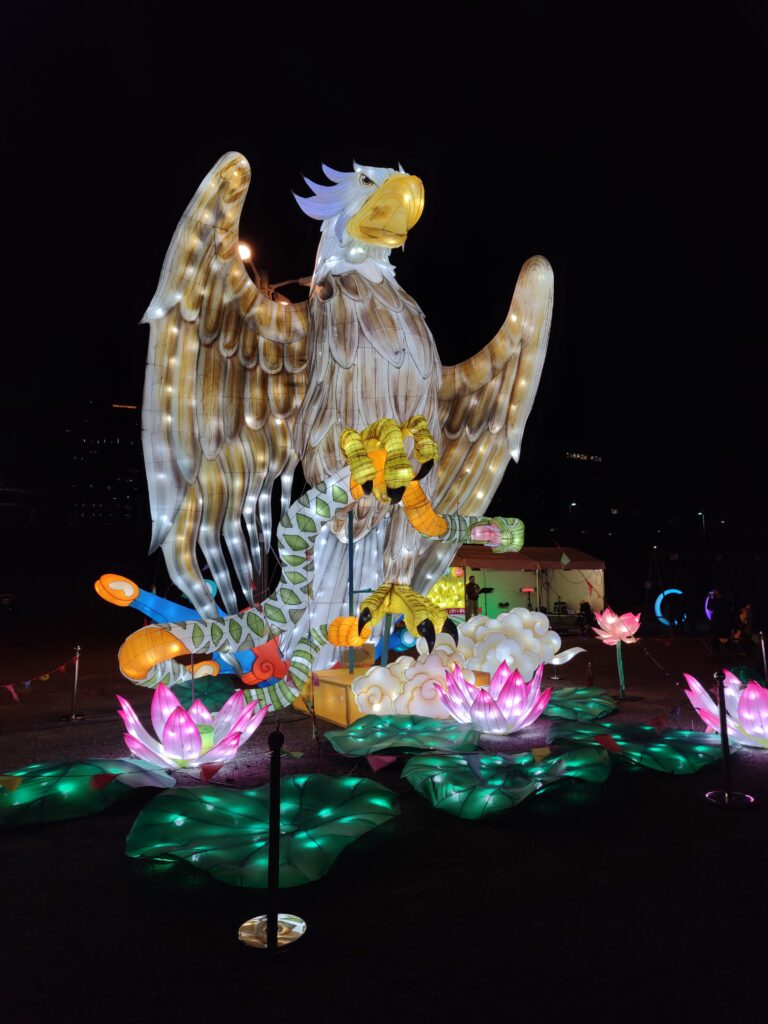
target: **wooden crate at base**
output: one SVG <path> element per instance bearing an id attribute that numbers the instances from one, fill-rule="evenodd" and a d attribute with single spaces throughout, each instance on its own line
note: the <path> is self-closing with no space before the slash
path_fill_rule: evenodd
<path id="1" fill-rule="evenodd" d="M 352 686 L 355 679 L 365 674 L 371 666 L 356 667 L 351 676 L 347 668 L 321 670 L 316 673 L 318 684 L 313 690 L 316 716 L 335 725 L 345 728 L 365 715 L 357 706 Z M 490 678 L 489 673 L 475 671 L 476 684 L 488 686 Z M 303 713 L 307 711 L 304 700 L 301 696 L 294 702 L 293 707 Z"/>

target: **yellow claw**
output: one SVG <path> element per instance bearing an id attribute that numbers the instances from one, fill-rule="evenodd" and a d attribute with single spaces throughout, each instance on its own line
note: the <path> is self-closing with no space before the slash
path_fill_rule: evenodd
<path id="1" fill-rule="evenodd" d="M 404 437 L 413 437 L 415 458 L 422 463 L 433 462 L 438 458 L 437 446 L 429 430 L 426 419 L 422 416 L 412 416 L 401 425 L 389 418 L 380 419 L 359 432 L 347 428 L 340 437 L 340 446 L 342 453 L 349 464 L 353 497 L 358 498 L 372 490 L 378 500 L 384 502 L 398 501 L 415 476 L 403 444 Z"/>
<path id="2" fill-rule="evenodd" d="M 381 585 L 373 594 L 366 597 L 360 604 L 360 617 L 376 626 L 386 613 L 400 614 L 404 616 L 407 629 L 415 636 L 420 634 L 419 626 L 426 621 L 431 623 L 435 632 L 441 632 L 448 617 L 447 612 L 436 605 L 427 598 L 418 594 L 407 585 L 395 583 Z"/>
<path id="3" fill-rule="evenodd" d="M 411 417 L 401 425 L 402 435 L 414 437 L 414 453 L 418 461 L 422 464 L 429 461 L 435 461 L 439 458 L 437 445 L 430 431 L 426 418 L 420 415 L 416 415 Z"/>
<path id="4" fill-rule="evenodd" d="M 137 681 L 144 679 L 157 664 L 190 653 L 183 643 L 166 630 L 159 626 L 150 625 L 139 630 L 129 636 L 122 645 L 118 653 L 119 668 L 126 677 Z M 218 674 L 218 664 L 208 661 L 195 664 L 195 676 L 205 674 Z M 210 670 L 211 664 L 216 671 Z"/>

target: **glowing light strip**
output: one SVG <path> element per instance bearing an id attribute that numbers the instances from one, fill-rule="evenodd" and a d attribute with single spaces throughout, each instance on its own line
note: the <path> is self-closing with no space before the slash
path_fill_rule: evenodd
<path id="1" fill-rule="evenodd" d="M 671 595 L 681 595 L 684 593 L 680 590 L 675 588 L 671 588 L 661 592 L 658 596 L 655 603 L 654 610 L 656 616 L 660 623 L 667 626 L 672 625 L 666 617 L 661 614 L 661 606 L 665 597 Z M 682 619 L 683 623 L 687 618 L 687 616 L 684 612 Z"/>

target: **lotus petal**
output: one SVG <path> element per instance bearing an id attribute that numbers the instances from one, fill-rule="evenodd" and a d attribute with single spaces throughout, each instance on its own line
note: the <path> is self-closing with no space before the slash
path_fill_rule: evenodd
<path id="1" fill-rule="evenodd" d="M 269 786 L 247 791 L 202 786 L 175 790 L 175 799 L 152 799 L 140 813 L 126 841 L 126 853 L 133 857 L 177 857 L 229 884 L 259 888 L 267 887 Z M 319 775 L 285 777 L 281 782 L 279 887 L 286 888 L 314 881 L 326 873 L 343 849 L 359 836 L 399 814 L 397 796 L 373 780 L 351 777 L 335 778 Z"/>
<path id="2" fill-rule="evenodd" d="M 768 690 L 754 682 L 749 682 L 738 700 L 738 720 L 745 732 L 755 739 L 764 741 L 768 746 Z"/>
<path id="3" fill-rule="evenodd" d="M 518 706 L 520 702 L 521 685 L 525 690 L 525 686 L 519 673 L 516 672 L 511 674 L 499 693 L 496 697 L 496 701 L 505 718 L 509 718 L 512 713 L 515 706 L 515 697 L 518 698 Z"/>
<path id="4" fill-rule="evenodd" d="M 267 708 L 263 707 L 251 716 L 250 720 L 244 725 L 241 736 L 240 745 L 244 744 L 256 730 L 263 720 L 267 713 Z"/>
<path id="5" fill-rule="evenodd" d="M 225 737 L 197 758 L 196 765 L 213 764 L 219 762 L 223 763 L 230 760 L 235 757 L 241 743 L 245 741 L 239 732 L 232 732 Z"/>
<path id="6" fill-rule="evenodd" d="M 436 683 L 435 688 L 439 699 L 456 721 L 463 724 L 471 724 L 472 719 L 469 707 L 462 701 L 460 697 L 454 697 L 450 689 L 450 683 L 448 691 L 444 690 L 440 685 Z"/>
<path id="7" fill-rule="evenodd" d="M 170 757 L 183 761 L 190 765 L 201 754 L 202 744 L 200 733 L 191 716 L 179 705 L 171 714 L 166 723 L 162 735 L 163 748 Z"/>
<path id="8" fill-rule="evenodd" d="M 203 702 L 198 698 L 190 705 L 188 713 L 194 722 L 199 725 L 214 726 L 214 718 Z"/>
<path id="9" fill-rule="evenodd" d="M 216 742 L 231 732 L 234 724 L 242 712 L 245 705 L 245 698 L 242 690 L 237 690 L 232 695 L 224 704 L 215 717 L 214 726 L 214 742 Z"/>
<path id="10" fill-rule="evenodd" d="M 508 731 L 508 722 L 496 703 L 488 692 L 484 690 L 479 690 L 472 706 L 472 721 L 483 733 L 498 734 L 503 734 Z"/>
<path id="11" fill-rule="evenodd" d="M 460 666 L 456 665 L 454 671 L 446 673 L 447 688 L 453 697 L 461 703 L 470 708 L 476 696 L 477 687 L 465 680 Z"/>
<path id="12" fill-rule="evenodd" d="M 733 719 L 738 720 L 739 716 L 738 705 L 743 683 L 734 673 L 725 668 L 724 690 L 726 707 L 727 712 Z"/>
<path id="13" fill-rule="evenodd" d="M 525 713 L 520 719 L 518 728 L 522 729 L 533 722 L 540 717 L 546 708 L 550 700 L 553 690 L 549 688 L 538 695 L 536 701 Z"/>
<path id="14" fill-rule="evenodd" d="M 151 717 L 153 728 L 157 736 L 161 738 L 167 721 L 174 710 L 181 706 L 180 702 L 170 689 L 163 684 L 159 684 L 156 689 L 151 703 Z"/>
<path id="15" fill-rule="evenodd" d="M 155 751 L 142 741 L 128 733 L 125 733 L 123 738 L 130 751 L 137 757 L 147 761 L 151 764 L 165 768 L 172 767 L 176 767 L 174 761 L 169 757 L 165 755 L 161 748 L 159 752 Z"/>
<path id="16" fill-rule="evenodd" d="M 510 678 L 514 675 L 506 661 L 502 661 L 491 677 L 488 690 L 495 701 L 499 702 L 499 695 L 502 691 Z"/>
<path id="17" fill-rule="evenodd" d="M 129 734 L 142 742 L 145 746 L 160 756 L 162 753 L 162 748 L 160 743 L 149 734 L 140 721 L 137 714 L 127 700 L 118 695 L 117 698 L 121 705 L 121 709 L 118 713 L 122 720 Z"/>
<path id="18" fill-rule="evenodd" d="M 254 716 L 260 715 L 260 714 L 262 710 L 266 712 L 266 708 L 261 709 L 257 703 L 253 702 L 247 704 L 235 721 L 229 732 L 243 732 L 248 724 Z M 259 722 L 265 717 L 261 714 Z"/>

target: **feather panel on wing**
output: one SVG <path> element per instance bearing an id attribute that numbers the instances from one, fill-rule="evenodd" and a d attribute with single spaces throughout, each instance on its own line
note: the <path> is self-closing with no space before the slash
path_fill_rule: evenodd
<path id="1" fill-rule="evenodd" d="M 268 546 L 271 534 L 269 491 L 274 484 L 284 487 L 283 504 L 289 499 L 295 457 L 291 452 L 289 427 L 303 398 L 306 382 L 307 304 L 286 304 L 270 299 L 260 274 L 252 282 L 238 253 L 240 214 L 251 176 L 246 159 L 234 152 L 222 157 L 202 184 L 178 224 L 164 262 L 158 287 L 145 316 L 151 327 L 143 410 L 143 442 L 153 524 L 151 547 L 163 546 L 173 580 L 186 592 L 201 615 L 216 615 L 215 604 L 203 582 L 196 549 L 199 544 L 229 612 L 251 599 L 252 586 L 262 564 L 259 532 Z M 237 595 L 230 582 L 222 540 L 231 558 L 242 595 Z"/>

